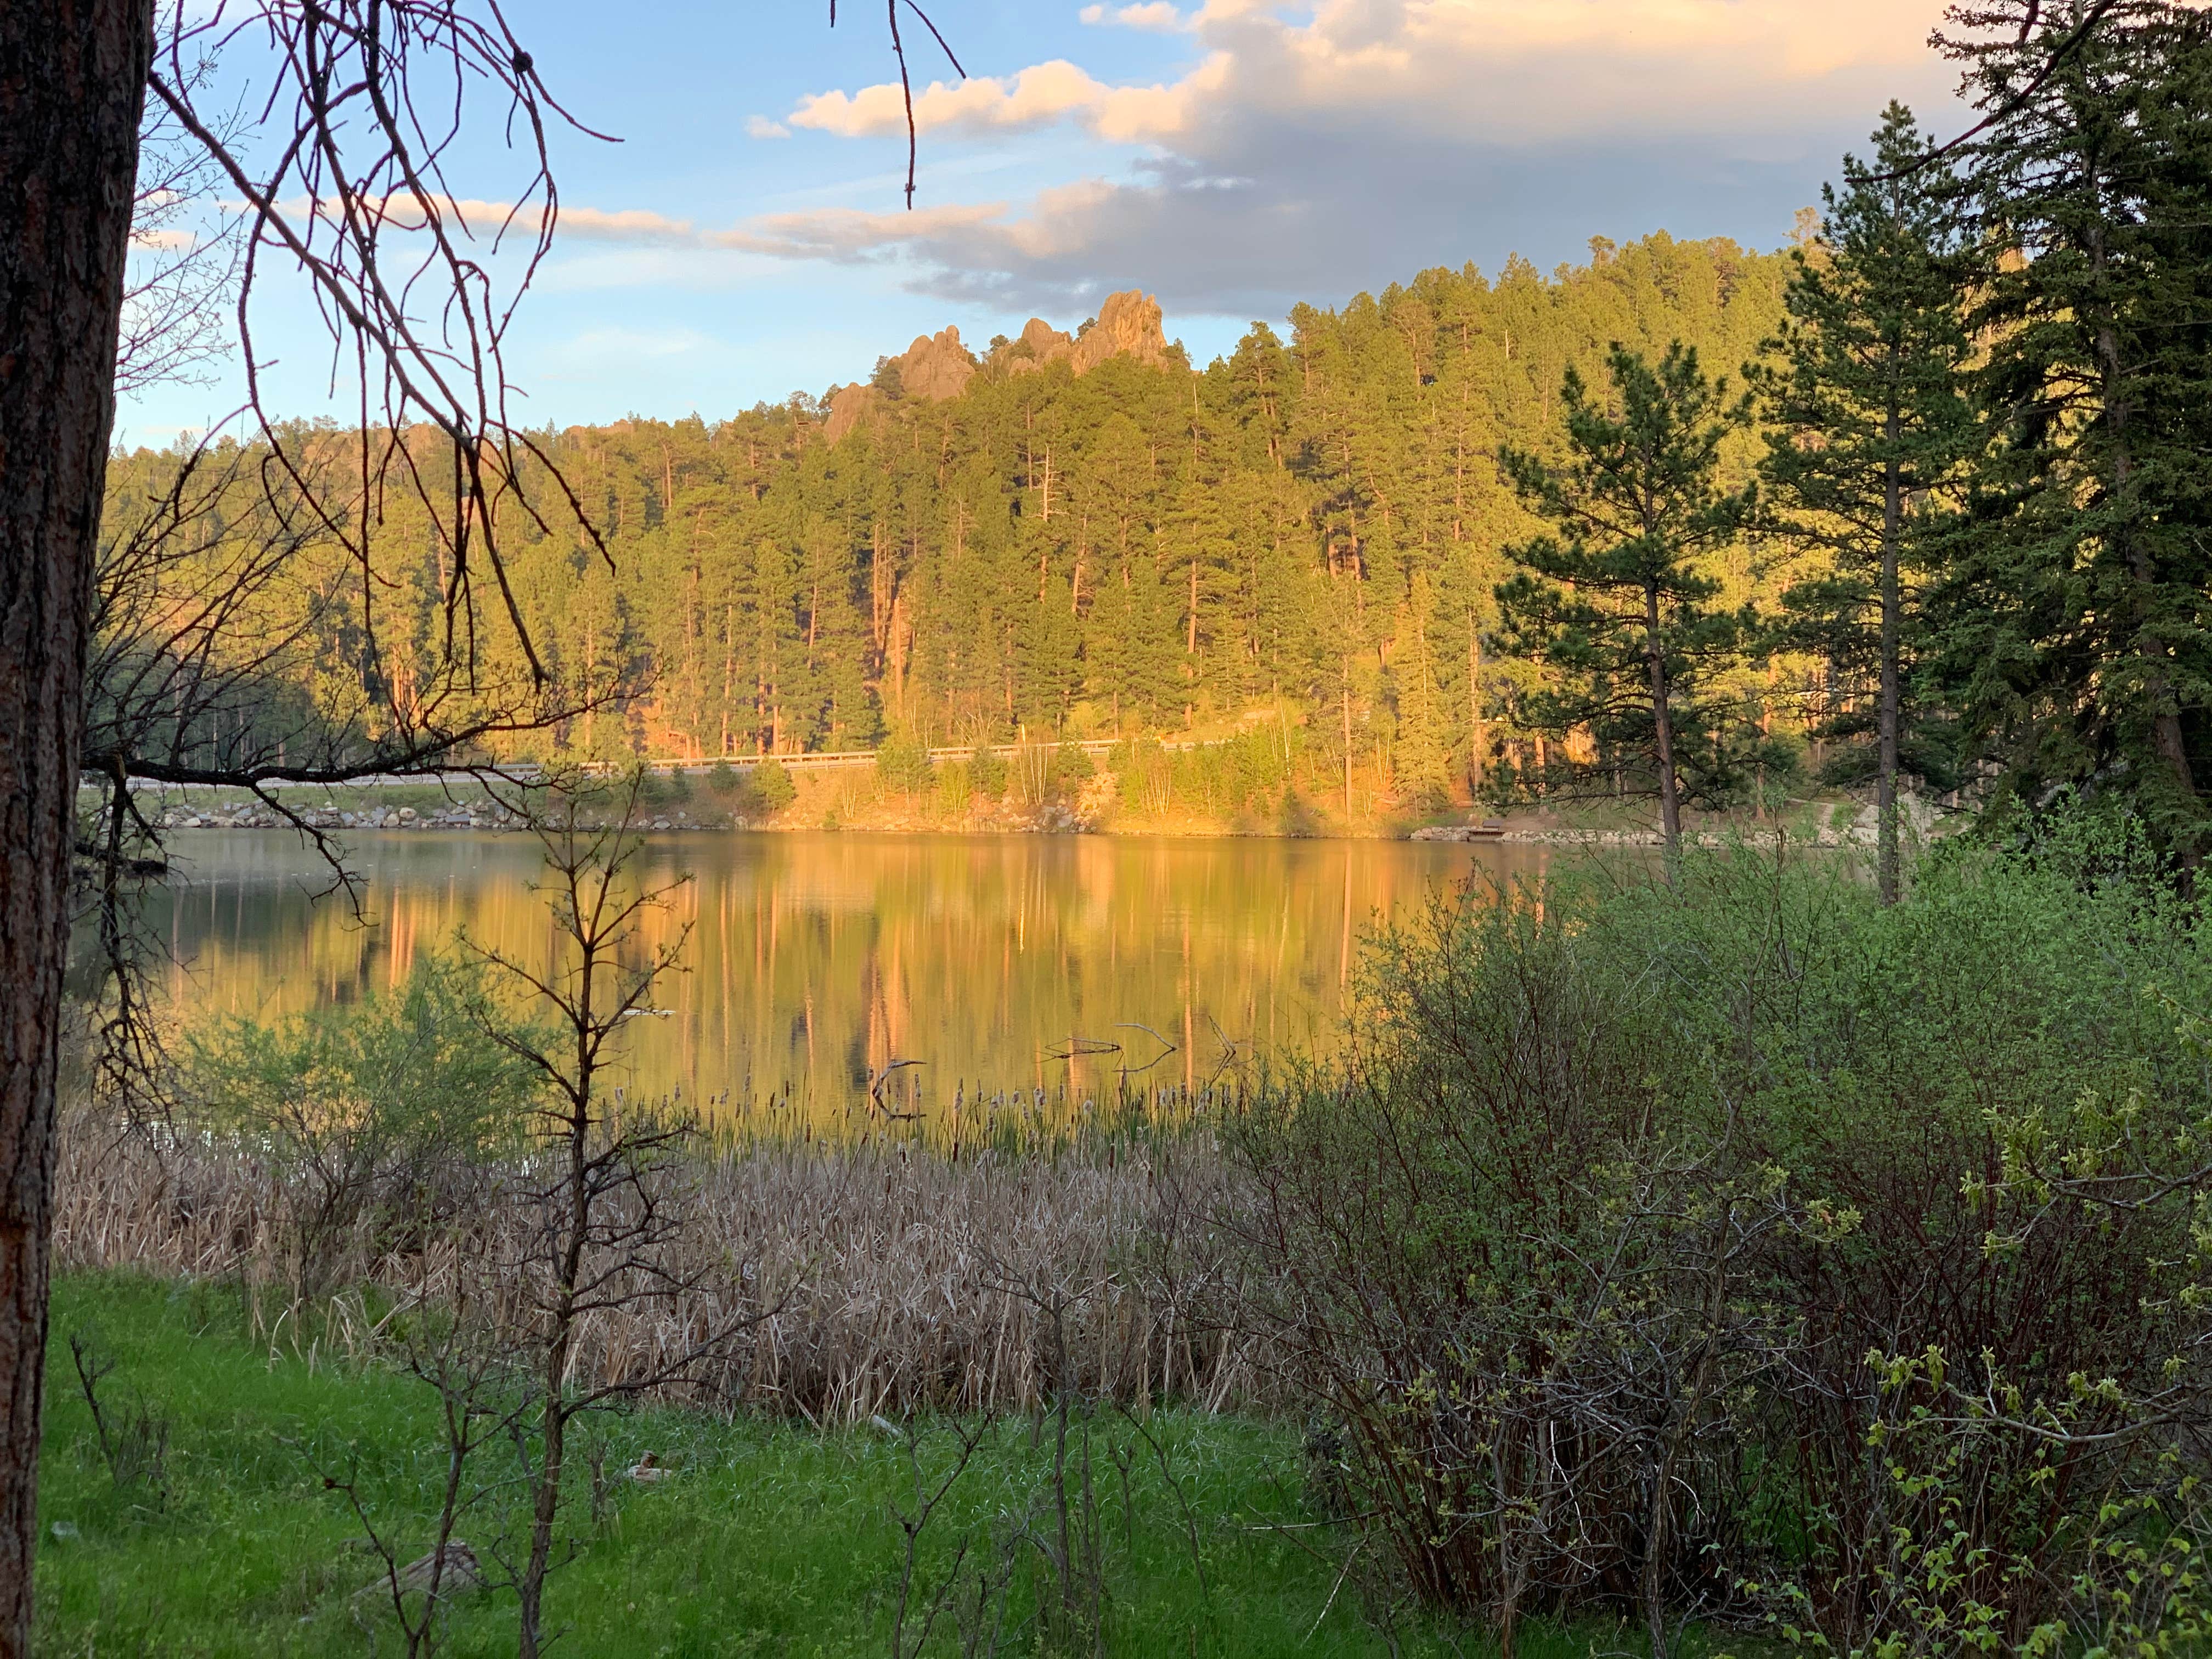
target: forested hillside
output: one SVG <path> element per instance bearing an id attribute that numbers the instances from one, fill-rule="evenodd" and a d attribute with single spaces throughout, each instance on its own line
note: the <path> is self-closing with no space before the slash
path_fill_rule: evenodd
<path id="1" fill-rule="evenodd" d="M 1546 276 L 1517 259 L 1498 276 L 1437 269 L 1333 311 L 1298 307 L 1287 340 L 1256 323 L 1232 355 L 1195 372 L 1178 347 L 1162 347 L 1150 304 L 1116 303 L 1073 344 L 1040 325 L 971 360 L 950 334 L 884 362 L 868 391 L 757 407 L 722 422 L 632 420 L 546 434 L 544 447 L 603 537 L 506 535 L 524 620 L 545 663 L 567 684 L 642 685 L 643 696 L 565 723 L 559 744 L 578 756 L 699 757 L 872 746 L 895 732 L 940 744 L 1052 732 L 1109 736 L 1206 726 L 1262 707 L 1304 722 L 1316 769 L 1340 766 L 1347 735 L 1361 769 L 1419 794 L 1464 793 L 1477 775 L 1536 755 L 1516 716 L 1534 669 L 1499 655 L 1493 589 L 1510 572 L 1502 546 L 1529 526 L 1498 473 L 1499 444 L 1556 448 L 1563 370 L 1596 364 L 1613 341 L 1656 355 L 1678 337 L 1734 379 L 1778 327 L 1789 259 L 1660 235 Z M 382 591 L 375 665 L 346 605 L 306 673 L 406 675 L 410 641 L 433 640 L 444 569 L 436 538 L 391 505 L 374 533 L 422 542 L 414 592 Z M 163 462 L 142 455 L 118 487 L 145 489 Z M 1729 586 L 1751 582 L 1747 560 L 1735 556 Z"/>

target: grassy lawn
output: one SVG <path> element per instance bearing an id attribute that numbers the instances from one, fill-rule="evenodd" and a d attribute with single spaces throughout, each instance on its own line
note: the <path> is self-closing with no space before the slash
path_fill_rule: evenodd
<path id="1" fill-rule="evenodd" d="M 324 1472 L 355 1475 L 376 1511 L 418 1551 L 440 1459 L 427 1389 L 313 1347 L 306 1358 L 247 1342 L 234 1289 L 83 1274 L 57 1285 L 41 1494 L 41 1655 L 349 1655 L 400 1652 L 388 1611 L 361 1592 L 379 1572 L 340 1497 L 323 1488 Z M 677 1473 L 658 1486 L 613 1481 L 605 1515 L 594 1525 L 578 1468 L 570 1562 L 555 1575 L 547 1600 L 562 1652 L 580 1656 L 890 1655 L 902 1544 L 890 1505 L 911 1496 L 914 1468 L 902 1443 L 878 1429 L 833 1431 L 663 1410 L 609 1417 L 597 1425 L 612 1471 L 651 1449 Z M 1266 1522 L 1304 1523 L 1296 1431 L 1238 1419 L 1163 1412 L 1151 1423 L 1191 1509 L 1188 1524 L 1152 1451 L 1119 1417 L 1102 1417 L 1094 1431 L 1093 1486 L 1107 1590 L 1107 1651 L 1121 1656 L 1383 1655 L 1390 1644 L 1364 1621 L 1350 1583 L 1331 1599 L 1346 1541 L 1325 1527 L 1285 1535 Z M 1023 1418 L 1000 1424 L 922 1535 L 922 1604 L 963 1534 L 975 1536 L 971 1561 L 993 1553 L 994 1532 L 1048 1497 L 1050 1440 Z M 70 1356 L 70 1335 L 91 1334 L 114 1366 L 100 1391 L 112 1424 L 140 1404 L 168 1425 L 164 1491 L 117 1481 L 102 1455 Z M 462 1599 L 453 1611 L 450 1653 L 513 1652 L 513 1595 L 493 1589 Z M 1003 1653 L 1068 1650 L 1038 1636 L 1033 1609 L 1054 1581 L 1033 1548 L 1013 1576 Z M 1522 1640 L 1524 1656 L 1638 1650 L 1633 1639 L 1611 1630 L 1601 1638 Z M 1489 1652 L 1480 1636 L 1420 1631 L 1400 1622 L 1401 1652 Z M 951 1443 L 942 1432 L 921 1443 L 924 1472 L 942 1472 Z M 483 1549 L 498 1522 L 481 1512 L 459 1534 Z M 962 1651 L 948 1620 L 926 1651 Z M 1127 1513 L 1112 1447 L 1129 1454 Z M 1195 1526 L 1206 1583 L 1193 1561 L 1189 1526 Z"/>

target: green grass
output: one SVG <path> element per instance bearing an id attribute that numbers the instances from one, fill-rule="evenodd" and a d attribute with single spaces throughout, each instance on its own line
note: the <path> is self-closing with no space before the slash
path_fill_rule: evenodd
<path id="1" fill-rule="evenodd" d="M 372 1651 L 373 1599 L 356 1595 L 378 1574 L 340 1498 L 322 1487 L 324 1470 L 350 1471 L 417 1550 L 439 1458 L 427 1389 L 395 1373 L 315 1352 L 308 1359 L 246 1341 L 235 1289 L 87 1274 L 62 1280 L 54 1297 L 38 1585 L 40 1655 L 360 1655 Z M 830 1432 L 693 1411 L 612 1416 L 595 1424 L 616 1469 L 650 1448 L 678 1473 L 653 1488 L 619 1483 L 603 1524 L 592 1525 L 580 1468 L 570 1532 L 578 1554 L 553 1577 L 547 1604 L 564 1653 L 582 1656 L 889 1655 L 902 1540 L 889 1510 L 913 1479 L 904 1448 L 878 1430 Z M 1110 1414 L 1097 1425 L 1094 1478 L 1109 1589 L 1109 1652 L 1135 1656 L 1382 1655 L 1389 1645 L 1364 1621 L 1352 1585 L 1330 1599 L 1345 1541 L 1327 1528 L 1297 1532 L 1324 1561 L 1265 1523 L 1304 1522 L 1296 1431 L 1244 1419 L 1164 1411 L 1152 1419 L 1194 1514 L 1208 1588 L 1200 1589 L 1181 1507 L 1129 1425 Z M 1028 1509 L 1045 1491 L 1050 1436 L 1033 1449 L 1027 1419 L 1002 1423 L 925 1534 L 923 1582 L 934 1585 L 958 1536 Z M 72 1366 L 68 1337 L 89 1331 L 116 1364 L 100 1392 L 112 1407 L 139 1401 L 169 1424 L 166 1497 L 112 1479 Z M 513 1652 L 514 1598 L 489 1589 L 459 1604 L 449 1631 L 456 1656 Z M 1011 1624 L 1020 1626 L 1048 1580 L 1033 1554 L 1016 1578 Z M 1443 1655 L 1454 1644 L 1400 1623 L 1402 1653 Z M 1591 1651 L 1586 1639 L 1522 1643 L 1528 1659 Z M 1111 1443 L 1134 1449 L 1127 1522 Z M 939 1468 L 951 1443 L 942 1434 L 922 1440 L 924 1465 Z M 496 1524 L 482 1514 L 459 1532 L 481 1549 Z M 1054 1651 L 1029 1628 L 1006 1652 Z M 1458 1632 L 1459 1652 L 1487 1652 L 1487 1642 Z M 1600 1650 L 1631 1650 L 1632 1643 L 1611 1632 Z M 927 1651 L 958 1653 L 946 1630 Z M 398 1651 L 388 1626 L 373 1650 Z"/>

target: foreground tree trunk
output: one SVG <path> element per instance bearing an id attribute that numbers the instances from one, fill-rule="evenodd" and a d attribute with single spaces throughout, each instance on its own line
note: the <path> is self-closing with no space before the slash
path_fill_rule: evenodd
<path id="1" fill-rule="evenodd" d="M 55 1093 L 81 709 L 97 530 L 113 414 L 113 362 L 134 194 L 139 122 L 150 54 L 152 0 L 7 0 L 0 5 L 0 1659 L 21 1659 L 30 1652 L 31 1587 L 46 1307 Z"/>

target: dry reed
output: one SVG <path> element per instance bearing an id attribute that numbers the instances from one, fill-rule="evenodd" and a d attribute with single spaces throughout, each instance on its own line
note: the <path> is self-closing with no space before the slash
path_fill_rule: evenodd
<path id="1" fill-rule="evenodd" d="M 673 1267 L 706 1270 L 682 1301 L 595 1317 L 578 1349 L 581 1385 L 645 1376 L 745 1310 L 772 1310 L 730 1353 L 699 1374 L 696 1397 L 722 1407 L 796 1413 L 821 1425 L 922 1408 L 1029 1410 L 1061 1388 L 1129 1402 L 1176 1397 L 1214 1409 L 1265 1399 L 1271 1370 L 1262 1340 L 1240 1316 L 1238 1273 L 1218 1226 L 1235 1176 L 1211 1135 L 1197 1132 L 1150 1141 L 1100 1140 L 1030 1156 L 992 1151 L 959 1159 L 908 1143 L 723 1147 L 671 1169 L 687 1218 Z M 80 1115 L 62 1137 L 55 1259 L 63 1268 L 131 1268 L 172 1277 L 234 1278 L 246 1288 L 256 1327 L 276 1340 L 298 1340 L 303 1310 L 286 1291 L 282 1172 L 247 1144 L 204 1138 L 150 1139 Z M 435 1294 L 465 1251 L 500 1252 L 449 1229 L 426 1233 L 365 1225 L 348 1241 L 337 1279 L 384 1296 Z M 356 1289 L 348 1310 L 321 1304 L 319 1328 L 365 1331 L 372 1322 Z M 465 1224 L 478 1230 L 514 1224 L 495 1204 Z"/>

